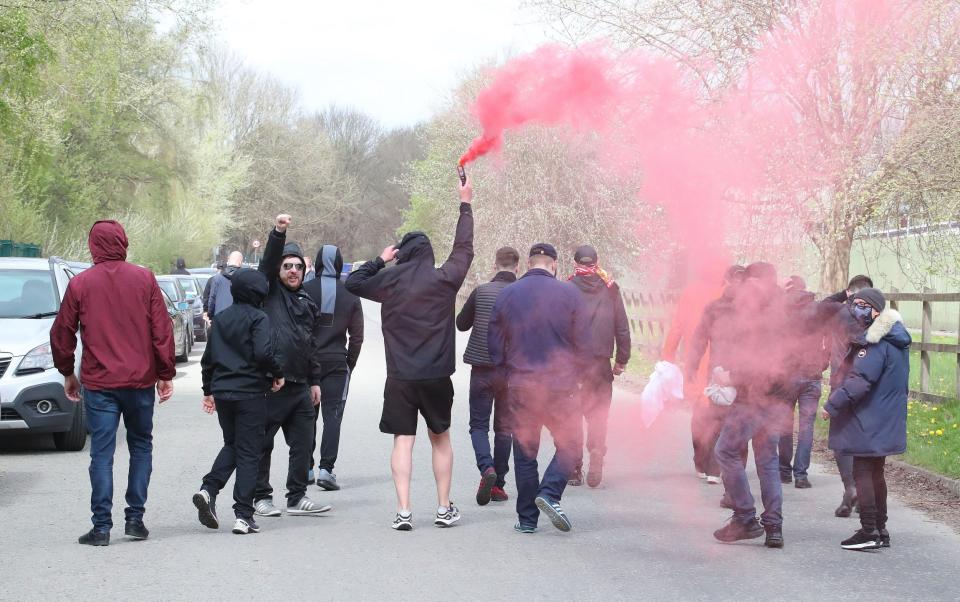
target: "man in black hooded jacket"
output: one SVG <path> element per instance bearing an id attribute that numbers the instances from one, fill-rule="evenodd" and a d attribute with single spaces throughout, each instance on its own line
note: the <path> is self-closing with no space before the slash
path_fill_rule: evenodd
<path id="1" fill-rule="evenodd" d="M 320 321 L 319 338 L 315 341 L 317 358 L 320 365 L 321 375 L 320 379 L 321 401 L 319 406 L 315 406 L 315 424 L 322 412 L 323 427 L 316 481 L 317 485 L 327 491 L 340 490 L 334 470 L 338 452 L 342 419 L 351 376 L 359 356 L 364 336 L 364 318 L 360 299 L 345 289 L 345 285 L 339 278 L 344 265 L 340 249 L 333 245 L 323 245 L 317 255 L 315 264 L 320 267 L 320 274 L 302 287 L 320 308 Z M 314 457 L 311 458 L 309 481 L 313 480 Z M 315 426 L 312 451 L 316 451 L 316 430 Z"/>
<path id="2" fill-rule="evenodd" d="M 575 251 L 575 274 L 570 280 L 579 290 L 583 301 L 585 318 L 592 336 L 591 356 L 580 378 L 580 395 L 581 409 L 587 425 L 586 445 L 591 458 L 587 482 L 590 487 L 598 487 L 602 480 L 603 463 L 606 452 L 607 425 L 612 399 L 612 384 L 615 376 L 622 374 L 630 357 L 631 339 L 628 319 L 619 286 L 599 265 L 596 249 L 589 245 L 583 245 Z M 581 448 L 580 458 L 570 481 L 571 485 L 577 486 L 582 484 L 583 453 Z M 613 357 L 616 350 L 613 367 L 610 362 Z"/>
<path id="3" fill-rule="evenodd" d="M 289 215 L 281 214 L 276 218 L 276 226 L 270 234 L 258 269 L 266 276 L 270 286 L 264 304 L 264 311 L 270 319 L 276 344 L 285 359 L 283 367 L 285 386 L 269 396 L 263 453 L 259 465 L 257 490 L 254 505 L 258 516 L 276 517 L 282 513 L 273 505 L 272 490 L 269 480 L 271 456 L 276 434 L 281 428 L 290 450 L 287 483 L 287 513 L 293 515 L 309 515 L 329 511 L 331 506 L 316 504 L 306 496 L 306 492 L 315 417 L 314 406 L 320 403 L 321 370 L 315 351 L 315 341 L 319 338 L 320 312 L 308 294 L 301 289 L 305 265 L 300 247 L 294 243 L 286 243 L 286 231 L 291 219 Z"/>
<path id="4" fill-rule="evenodd" d="M 474 255 L 473 244 L 472 188 L 468 179 L 460 189 L 460 213 L 451 254 L 440 268 L 436 268 L 433 250 L 428 238 L 422 231 L 405 234 L 399 246 L 389 245 L 379 257 L 365 263 L 348 277 L 345 288 L 357 296 L 381 303 L 381 320 L 386 352 L 387 376 L 384 393 L 384 404 L 380 428 L 382 432 L 395 435 L 391 464 L 399 508 L 392 528 L 405 531 L 413 528 L 409 493 L 413 451 L 419 412 L 426 421 L 433 450 L 433 463 L 438 495 L 438 509 L 434 524 L 441 527 L 451 526 L 460 519 L 459 511 L 449 499 L 453 457 L 449 433 L 453 395 L 451 376 L 456 370 L 454 313 L 456 296 L 467 274 Z M 397 266 L 384 270 L 387 263 L 396 259 Z"/>
<path id="5" fill-rule="evenodd" d="M 281 357 L 275 348 L 270 321 L 260 307 L 269 290 L 267 279 L 256 270 L 240 269 L 234 275 L 232 282 L 233 304 L 219 316 L 213 327 L 201 361 L 204 411 L 208 413 L 217 412 L 224 439 L 224 446 L 218 454 L 211 470 L 203 479 L 202 488 L 192 497 L 201 524 L 213 529 L 220 527 L 215 508 L 216 498 L 236 469 L 234 492 L 236 522 L 233 531 L 238 534 L 255 533 L 260 530 L 254 519 L 253 499 L 256 486 L 258 464 L 263 445 L 267 392 L 281 389 L 284 383 Z"/>

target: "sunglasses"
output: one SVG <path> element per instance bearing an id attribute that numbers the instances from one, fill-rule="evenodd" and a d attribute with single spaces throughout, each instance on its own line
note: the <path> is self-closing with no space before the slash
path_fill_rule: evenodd
<path id="1" fill-rule="evenodd" d="M 303 271 L 305 266 L 301 263 L 282 263 L 282 268 L 285 270 L 292 270 Z"/>

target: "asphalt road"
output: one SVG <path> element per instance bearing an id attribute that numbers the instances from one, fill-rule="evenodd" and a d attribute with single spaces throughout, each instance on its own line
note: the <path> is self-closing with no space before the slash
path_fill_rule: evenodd
<path id="1" fill-rule="evenodd" d="M 718 506 L 720 489 L 695 479 L 690 459 L 688 414 L 679 411 L 663 415 L 649 431 L 640 427 L 635 395 L 618 389 L 611 424 L 607 477 L 601 489 L 570 488 L 563 502 L 575 529 L 564 535 L 544 521 L 536 535 L 516 534 L 513 501 L 479 508 L 472 499 L 478 478 L 467 431 L 467 366 L 457 370 L 453 438 L 456 454 L 453 496 L 464 516 L 458 527 L 442 530 L 431 526 L 436 505 L 427 437 L 417 440 L 413 488 L 415 530 L 404 534 L 390 529 L 396 502 L 389 471 L 390 437 L 377 431 L 385 372 L 377 309 L 368 305 L 367 340 L 351 387 L 337 472 L 344 489 L 328 494 L 311 485 L 310 496 L 334 505 L 334 511 L 321 517 L 262 518 L 260 535 L 231 535 L 230 490 L 220 497 L 221 530 L 211 531 L 198 524 L 191 500 L 221 443 L 217 421 L 200 411 L 199 348 L 179 370 L 174 398 L 156 410 L 154 470 L 145 520 L 152 533 L 149 541 L 132 542 L 121 535 L 127 455 L 124 442 L 117 446 L 113 543 L 105 549 L 79 546 L 75 538 L 90 528 L 87 453 L 59 453 L 42 437 L 0 440 L 0 599 L 261 600 L 448 600 L 545 599 L 600 600 L 960 599 L 960 536 L 892 499 L 889 525 L 894 547 L 879 552 L 861 553 L 840 550 L 838 543 L 856 529 L 855 520 L 832 517 L 841 489 L 837 477 L 813 468 L 811 490 L 785 489 L 785 550 L 767 550 L 760 540 L 732 545 L 717 544 L 710 535 L 730 514 Z M 286 448 L 280 437 L 274 454 L 274 489 L 283 489 Z M 516 492 L 511 477 L 507 493 Z M 553 448 L 544 444 L 544 459 Z"/>

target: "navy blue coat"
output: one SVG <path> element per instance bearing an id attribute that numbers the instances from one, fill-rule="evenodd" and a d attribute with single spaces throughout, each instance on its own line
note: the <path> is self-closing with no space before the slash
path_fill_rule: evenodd
<path id="1" fill-rule="evenodd" d="M 505 287 L 498 297 L 491 314 L 488 330 L 488 348 L 493 365 L 506 366 L 510 385 L 543 387 L 553 390 L 571 390 L 576 388 L 582 366 L 593 357 L 591 335 L 581 294 L 572 284 L 558 281 L 548 270 L 536 268 L 528 271 L 515 283 Z"/>
<path id="2" fill-rule="evenodd" d="M 841 368 L 843 375 L 842 383 L 833 389 L 825 406 L 831 417 L 828 447 L 842 453 L 857 456 L 876 457 L 900 454 L 906 451 L 907 400 L 909 381 L 909 348 L 912 341 L 902 322 L 899 312 L 886 308 L 867 330 L 864 338 L 851 344 L 850 350 Z"/>

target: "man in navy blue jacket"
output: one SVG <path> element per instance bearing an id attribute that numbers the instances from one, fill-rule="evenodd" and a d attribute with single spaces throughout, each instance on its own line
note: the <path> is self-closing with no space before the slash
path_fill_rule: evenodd
<path id="1" fill-rule="evenodd" d="M 580 292 L 573 285 L 556 281 L 557 253 L 553 246 L 539 242 L 531 248 L 527 272 L 515 283 L 504 289 L 494 305 L 488 329 L 488 345 L 490 357 L 494 365 L 505 367 L 508 375 L 508 396 L 513 422 L 518 523 L 514 527 L 520 533 L 534 533 L 540 512 L 544 512 L 556 528 L 568 532 L 572 525 L 560 505 L 562 494 L 578 459 L 582 443 L 579 408 L 576 396 L 577 379 L 586 359 L 590 357 L 591 338 L 584 315 Z M 541 430 L 546 425 L 555 442 L 556 452 L 541 481 L 537 464 Z"/>
<path id="2" fill-rule="evenodd" d="M 886 529 L 887 515 L 887 489 L 884 475 L 885 457 L 906 452 L 907 399 L 909 376 L 909 348 L 912 341 L 898 312 L 886 308 L 885 298 L 878 289 L 865 288 L 853 295 L 850 312 L 866 331 L 859 340 L 854 341 L 841 367 L 842 384 L 833 390 L 823 409 L 823 419 L 830 419 L 829 447 L 837 452 L 853 456 L 853 474 L 860 506 L 861 529 L 840 544 L 843 548 L 856 550 L 889 547 L 890 539 Z"/>

